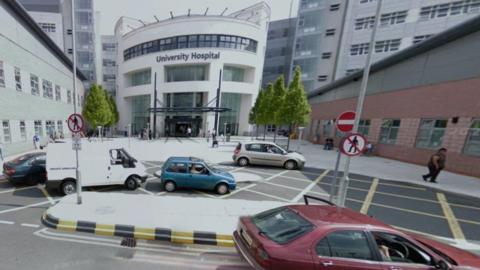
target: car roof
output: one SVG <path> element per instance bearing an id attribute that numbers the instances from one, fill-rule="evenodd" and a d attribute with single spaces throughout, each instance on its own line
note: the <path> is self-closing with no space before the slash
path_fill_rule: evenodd
<path id="1" fill-rule="evenodd" d="M 329 226 L 336 227 L 340 226 L 344 227 L 369 228 L 375 227 L 381 229 L 390 230 L 394 228 L 374 218 L 357 212 L 350 209 L 336 206 L 324 205 L 316 205 L 313 204 L 309 205 L 290 205 L 289 208 L 295 211 L 308 220 L 313 223 L 320 226 Z"/>
<path id="2" fill-rule="evenodd" d="M 244 144 L 265 144 L 276 145 L 276 143 L 267 141 L 247 141 L 249 142 L 244 142 Z"/>
<path id="3" fill-rule="evenodd" d="M 203 160 L 199 158 L 193 157 L 171 157 L 167 159 L 167 162 L 203 162 Z"/>

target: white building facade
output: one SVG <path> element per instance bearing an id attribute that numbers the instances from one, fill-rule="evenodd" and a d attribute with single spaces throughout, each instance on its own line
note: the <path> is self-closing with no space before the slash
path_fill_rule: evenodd
<path id="1" fill-rule="evenodd" d="M 116 78 L 118 86 L 116 98 L 120 117 L 118 129 L 126 131 L 130 125 L 134 134 L 145 128 L 156 128 L 156 134 L 162 136 L 184 136 L 190 127 L 193 136 L 201 136 L 214 129 L 215 113 L 205 111 L 215 106 L 219 81 L 221 81 L 220 108 L 229 108 L 229 111 L 219 113 L 218 122 L 218 133 L 243 134 L 249 132 L 248 115 L 258 94 L 261 82 L 270 10 L 266 3 L 263 2 L 225 16 L 205 15 L 187 15 L 147 24 L 131 30 L 134 22 L 122 17 L 117 23 L 115 31 L 118 43 L 117 65 L 118 69 Z M 157 113 L 157 123 L 153 123 L 154 115 L 148 111 L 154 107 L 154 92 L 155 80 L 157 92 L 157 106 L 162 112 Z"/>
<path id="2" fill-rule="evenodd" d="M 97 66 L 101 67 L 101 84 L 111 95 L 116 96 L 116 78 L 117 68 L 116 64 L 117 56 L 117 42 L 115 36 L 111 35 L 101 35 L 101 44 L 99 49 L 101 52 L 101 62 Z"/>
<path id="3" fill-rule="evenodd" d="M 41 144 L 45 144 L 47 136 L 70 136 L 66 123 L 67 116 L 74 111 L 73 103 L 77 103 L 77 111 L 82 112 L 81 104 L 85 93 L 81 82 L 86 79 L 78 73 L 77 78 L 77 94 L 73 92 L 72 64 L 68 58 L 42 30 L 16 1 L 1 1 L 0 3 L 0 24 L 9 26 L 0 28 L 0 139 L 4 145 L 4 155 L 12 155 L 33 149 L 32 137 L 36 134 L 41 137 Z"/>
<path id="4" fill-rule="evenodd" d="M 48 36 L 56 43 L 59 48 L 63 50 L 64 48 L 63 25 L 62 21 L 63 21 L 61 13 L 45 12 L 37 12 L 33 11 L 28 13 L 37 23 Z"/>

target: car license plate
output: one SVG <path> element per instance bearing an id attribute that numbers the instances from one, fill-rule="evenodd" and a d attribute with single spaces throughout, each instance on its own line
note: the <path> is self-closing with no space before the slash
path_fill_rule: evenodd
<path id="1" fill-rule="evenodd" d="M 241 229 L 241 234 L 242 236 L 248 244 L 250 246 L 252 245 L 252 241 L 253 242 L 251 238 L 248 234 L 244 229 Z"/>

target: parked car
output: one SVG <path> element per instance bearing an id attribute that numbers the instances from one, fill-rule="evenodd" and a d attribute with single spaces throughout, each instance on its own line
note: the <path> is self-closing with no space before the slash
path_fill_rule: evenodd
<path id="1" fill-rule="evenodd" d="M 23 184 L 32 185 L 45 182 L 47 177 L 46 168 L 46 154 L 43 152 L 36 152 L 23 155 L 11 161 L 3 163 L 3 173 L 12 184 Z"/>
<path id="2" fill-rule="evenodd" d="M 246 166 L 250 164 L 260 165 L 279 166 L 289 170 L 298 169 L 302 169 L 304 166 L 306 161 L 303 155 L 297 152 L 288 152 L 274 143 L 262 141 L 260 142 L 239 143 L 236 147 L 232 158 L 239 166 Z"/>
<path id="3" fill-rule="evenodd" d="M 157 172 L 155 175 L 160 178 L 164 187 L 167 192 L 172 192 L 179 188 L 189 188 L 196 189 L 213 190 L 222 195 L 236 188 L 236 181 L 232 174 L 209 166 L 204 160 L 192 157 L 170 157 L 165 163 L 162 168 L 160 175 Z"/>
<path id="4" fill-rule="evenodd" d="M 240 218 L 237 229 L 234 233 L 234 239 L 235 245 L 240 254 L 257 270 L 267 270 L 271 269 L 280 270 L 308 270 L 331 269 L 386 270 L 401 269 L 405 270 L 462 269 L 480 269 L 480 257 L 473 254 L 416 234 L 405 233 L 375 219 L 346 208 L 340 208 L 330 203 L 323 205 L 311 205 L 305 198 L 307 205 L 289 205 L 269 210 L 253 216 Z"/>

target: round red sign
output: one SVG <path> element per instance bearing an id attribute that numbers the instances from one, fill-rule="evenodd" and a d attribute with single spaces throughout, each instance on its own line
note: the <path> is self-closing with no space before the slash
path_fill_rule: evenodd
<path id="1" fill-rule="evenodd" d="M 349 132 L 353 130 L 356 113 L 352 111 L 348 111 L 341 114 L 340 115 L 337 119 L 336 124 L 337 129 L 342 132 Z"/>

